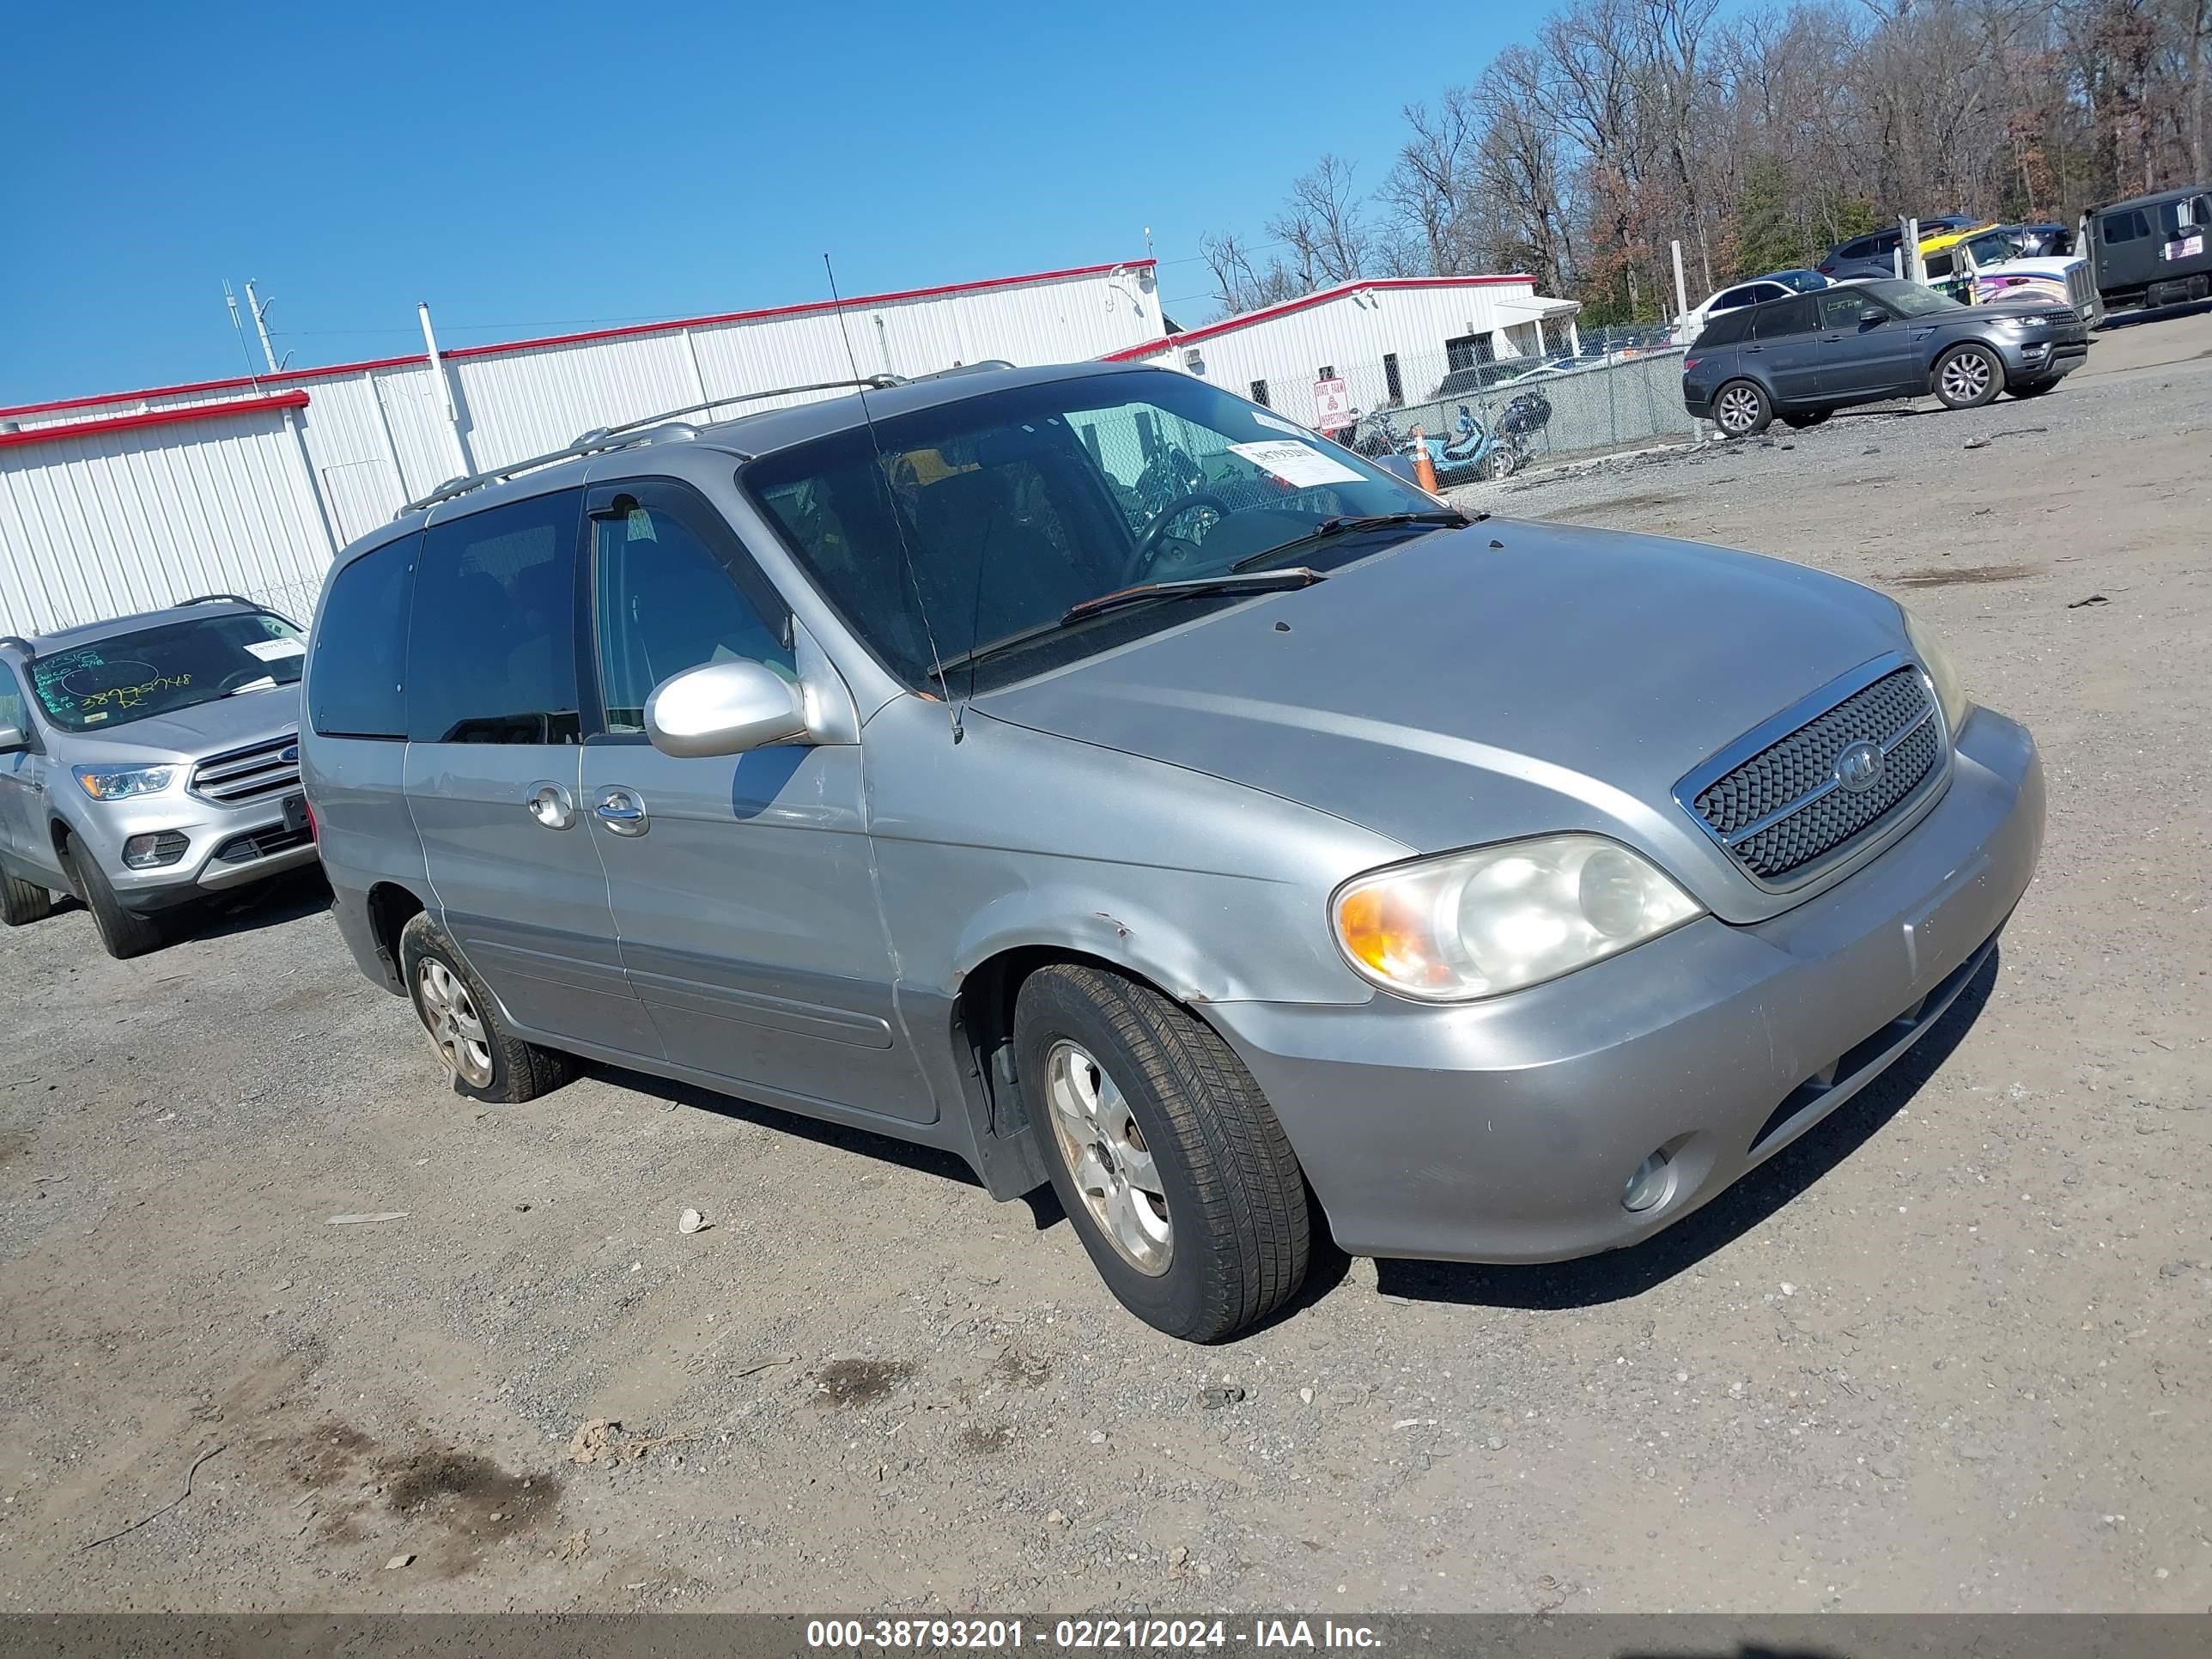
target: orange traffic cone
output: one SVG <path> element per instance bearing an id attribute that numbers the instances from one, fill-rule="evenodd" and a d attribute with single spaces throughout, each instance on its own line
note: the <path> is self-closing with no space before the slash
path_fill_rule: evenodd
<path id="1" fill-rule="evenodd" d="M 1438 491 L 1438 483 L 1433 465 L 1425 447 L 1422 428 L 1416 426 L 1413 432 L 1413 466 L 1415 480 L 1419 488 L 1434 496 Z"/>

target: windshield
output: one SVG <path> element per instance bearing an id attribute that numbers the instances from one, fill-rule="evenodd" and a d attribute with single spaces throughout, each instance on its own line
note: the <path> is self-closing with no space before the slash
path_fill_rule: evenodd
<path id="1" fill-rule="evenodd" d="M 1899 315 L 1908 317 L 1926 316 L 1966 309 L 1956 301 L 1919 284 L 1900 280 L 1870 282 L 1861 285 L 1869 293 L 1874 295 Z"/>
<path id="2" fill-rule="evenodd" d="M 103 730 L 210 702 L 223 696 L 254 692 L 298 682 L 305 652 L 299 630 L 280 617 L 263 612 L 233 612 L 181 621 L 118 635 L 39 656 L 29 664 L 33 695 L 55 725 L 70 731 Z"/>
<path id="3" fill-rule="evenodd" d="M 1140 583 L 1183 581 L 1268 563 L 1271 550 L 1287 548 L 1283 562 L 1327 566 L 1376 551 L 1378 536 L 1419 533 L 1425 526 L 1374 527 L 1291 547 L 1331 520 L 1441 511 L 1434 500 L 1311 432 L 1189 376 L 1165 372 L 1101 374 L 991 392 L 876 422 L 799 446 L 750 463 L 739 477 L 848 623 L 910 685 L 930 687 L 933 659 L 953 665 L 1032 629 L 1050 635 L 1020 651 L 1022 673 L 1103 648 L 1235 596 L 1124 607 L 1053 628 L 1082 601 Z"/>

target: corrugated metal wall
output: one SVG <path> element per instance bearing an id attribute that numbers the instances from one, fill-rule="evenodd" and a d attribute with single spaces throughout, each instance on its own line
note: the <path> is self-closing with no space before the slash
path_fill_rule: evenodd
<path id="1" fill-rule="evenodd" d="M 33 631 L 152 608 L 204 592 L 242 592 L 297 617 L 313 603 L 332 550 L 307 484 L 298 441 L 283 410 L 231 418 L 224 422 L 172 425 L 61 439 L 26 450 L 0 452 L 0 632 Z"/>
<path id="2" fill-rule="evenodd" d="M 1382 360 L 1387 354 L 1399 361 L 1403 398 L 1413 402 L 1426 397 L 1447 368 L 1446 342 L 1472 335 L 1486 340 L 1498 358 L 1540 349 L 1535 331 L 1510 309 L 1513 301 L 1528 302 L 1534 294 L 1533 282 L 1361 288 L 1278 316 L 1266 317 L 1200 338 L 1168 342 L 1144 360 L 1201 376 L 1238 395 L 1249 395 L 1255 382 L 1266 381 L 1271 404 L 1292 420 L 1311 421 L 1313 385 L 1325 367 L 1352 383 L 1354 398 L 1364 410 L 1384 403 Z M 1193 351 L 1202 368 L 1191 367 Z"/>
<path id="3" fill-rule="evenodd" d="M 24 433 L 242 400 L 269 392 L 305 391 L 307 408 L 237 413 L 0 447 L 0 632 L 35 632 L 158 605 L 205 591 L 238 591 L 299 615 L 311 606 L 332 550 L 387 521 L 402 505 L 465 471 L 494 468 L 563 447 L 585 431 L 731 394 L 786 385 L 886 371 L 910 375 L 994 357 L 1024 364 L 1086 360 L 1158 337 L 1164 327 L 1149 262 L 849 302 L 841 316 L 826 306 L 449 353 L 444 369 L 460 418 L 457 434 L 438 377 L 420 357 L 0 412 Z"/>

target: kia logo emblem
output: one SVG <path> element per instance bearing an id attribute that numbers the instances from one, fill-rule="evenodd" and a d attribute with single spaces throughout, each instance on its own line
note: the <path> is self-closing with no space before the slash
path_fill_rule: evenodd
<path id="1" fill-rule="evenodd" d="M 1860 741 L 1846 746 L 1838 756 L 1834 769 L 1835 780 L 1844 791 L 1854 793 L 1864 793 L 1880 781 L 1885 768 L 1884 757 L 1879 747 L 1872 742 Z"/>
<path id="2" fill-rule="evenodd" d="M 300 758 L 300 750 L 296 744 L 283 749 L 279 758 L 285 763 L 297 763 Z"/>

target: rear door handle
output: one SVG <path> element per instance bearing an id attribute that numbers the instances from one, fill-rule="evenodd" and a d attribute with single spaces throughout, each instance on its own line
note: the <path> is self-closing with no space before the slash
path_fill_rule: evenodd
<path id="1" fill-rule="evenodd" d="M 599 791 L 593 811 L 611 834 L 632 837 L 645 835 L 649 826 L 649 819 L 641 798 L 633 790 L 621 787 L 608 787 Z"/>
<path id="2" fill-rule="evenodd" d="M 578 817 L 572 795 L 565 787 L 554 781 L 541 781 L 530 785 L 524 798 L 526 810 L 541 826 L 556 830 L 565 830 L 574 826 Z"/>

